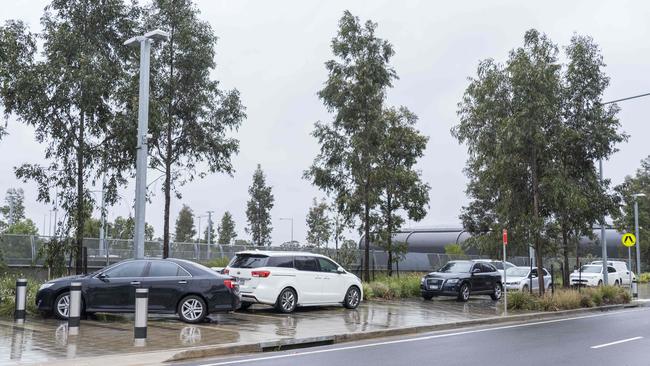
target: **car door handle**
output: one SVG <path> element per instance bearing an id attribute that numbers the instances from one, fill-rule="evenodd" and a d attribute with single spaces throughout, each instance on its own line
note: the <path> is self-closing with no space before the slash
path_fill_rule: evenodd
<path id="1" fill-rule="evenodd" d="M 139 285 L 142 283 L 139 281 L 131 281 L 130 284 L 133 285 Z"/>
<path id="2" fill-rule="evenodd" d="M 179 280 L 178 283 L 181 284 L 187 284 L 187 281 L 185 280 Z"/>

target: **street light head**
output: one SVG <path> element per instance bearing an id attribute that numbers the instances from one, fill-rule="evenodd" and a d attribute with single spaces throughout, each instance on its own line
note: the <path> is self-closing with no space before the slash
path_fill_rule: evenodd
<path id="1" fill-rule="evenodd" d="M 124 45 L 129 46 L 137 46 L 139 45 L 141 41 L 145 39 L 145 37 L 141 36 L 136 36 L 134 37 L 133 37 L 124 42 Z"/>
<path id="2" fill-rule="evenodd" d="M 146 33 L 144 36 L 146 38 L 157 41 L 164 41 L 168 39 L 169 39 L 169 33 L 166 32 L 159 29 Z"/>
<path id="3" fill-rule="evenodd" d="M 644 197 L 647 195 L 644 193 L 637 193 L 639 194 L 635 194 L 631 195 L 635 198 L 640 197 Z"/>

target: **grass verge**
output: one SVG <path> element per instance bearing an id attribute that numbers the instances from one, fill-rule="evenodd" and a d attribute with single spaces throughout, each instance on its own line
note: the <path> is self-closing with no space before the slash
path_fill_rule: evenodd
<path id="1" fill-rule="evenodd" d="M 620 287 L 610 286 L 603 286 L 595 288 L 585 288 L 580 291 L 573 289 L 557 289 L 554 294 L 547 293 L 541 296 L 527 292 L 508 292 L 508 309 L 515 310 L 551 311 L 566 310 L 581 308 L 587 308 L 597 306 L 629 303 L 632 299 L 628 289 Z"/>

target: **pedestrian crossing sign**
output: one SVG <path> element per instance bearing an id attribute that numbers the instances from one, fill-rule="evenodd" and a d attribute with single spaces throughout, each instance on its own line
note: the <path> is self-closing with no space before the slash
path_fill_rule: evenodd
<path id="1" fill-rule="evenodd" d="M 631 247 L 634 246 L 636 242 L 636 238 L 634 234 L 630 233 L 625 233 L 627 234 L 624 234 L 621 240 L 622 244 L 627 247 Z"/>

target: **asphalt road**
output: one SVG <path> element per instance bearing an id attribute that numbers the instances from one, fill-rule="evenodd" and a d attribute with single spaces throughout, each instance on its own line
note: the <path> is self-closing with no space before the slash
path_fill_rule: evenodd
<path id="1" fill-rule="evenodd" d="M 402 366 L 441 365 L 521 366 L 526 365 L 554 366 L 565 365 L 618 365 L 650 365 L 650 308 L 637 308 L 626 310 L 587 314 L 570 318 L 524 323 L 496 325 L 489 327 L 467 328 L 446 332 L 429 333 L 413 337 L 396 337 L 372 341 L 349 343 L 281 352 L 266 353 L 237 357 L 203 360 L 183 364 L 201 366 L 242 365 L 269 366 L 290 365 L 327 366 L 338 365 L 375 366 L 398 365 Z"/>

